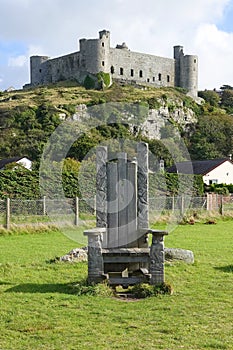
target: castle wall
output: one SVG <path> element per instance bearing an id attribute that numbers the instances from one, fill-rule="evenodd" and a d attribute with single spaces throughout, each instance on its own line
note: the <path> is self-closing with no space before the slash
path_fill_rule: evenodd
<path id="1" fill-rule="evenodd" d="M 81 76 L 85 74 L 83 73 L 87 71 L 80 66 L 80 56 L 79 51 L 71 54 L 64 56 L 52 59 L 42 60 L 34 60 L 34 57 L 32 57 L 33 64 L 30 66 L 34 68 L 31 74 L 31 82 L 33 85 L 46 84 L 54 83 L 62 80 L 75 79 L 80 80 Z"/>
<path id="2" fill-rule="evenodd" d="M 79 80 L 80 78 L 80 74 L 82 70 L 82 67 L 80 67 L 80 57 L 79 52 L 77 52 L 65 56 L 53 59 L 48 62 L 50 75 L 49 80 L 53 83 L 64 80 L 75 79 Z"/>
<path id="3" fill-rule="evenodd" d="M 79 39 L 80 51 L 69 54 L 58 58 L 50 59 L 46 56 L 33 56 L 30 58 L 31 72 L 31 85 L 43 85 L 57 82 L 63 80 L 75 79 L 82 83 L 88 73 L 95 74 L 101 71 L 106 73 L 110 73 L 112 78 L 122 80 L 145 84 L 149 84 L 157 87 L 166 86 L 170 87 L 179 86 L 188 90 L 189 94 L 195 97 L 197 96 L 198 82 L 198 60 L 197 56 L 191 55 L 184 55 L 182 46 L 174 46 L 174 59 L 167 58 L 141 53 L 130 51 L 124 43 L 116 48 L 110 48 L 110 31 L 103 30 L 99 32 L 99 38 L 95 39 Z"/>
<path id="4" fill-rule="evenodd" d="M 111 65 L 110 70 L 112 73 L 113 80 L 114 79 L 132 80 L 141 83 L 148 83 L 152 84 L 157 87 L 164 86 L 174 86 L 175 67 L 175 63 L 174 59 L 165 58 L 157 56 L 146 54 L 141 53 L 133 52 L 127 49 L 116 49 L 110 49 L 110 57 Z"/>

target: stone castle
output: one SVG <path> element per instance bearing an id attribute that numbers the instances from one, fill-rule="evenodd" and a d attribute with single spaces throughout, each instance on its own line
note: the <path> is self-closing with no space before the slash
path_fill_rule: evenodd
<path id="1" fill-rule="evenodd" d="M 196 97 L 198 89 L 198 57 L 195 55 L 184 55 L 182 46 L 174 46 L 174 59 L 142 53 L 134 52 L 129 50 L 125 43 L 118 45 L 114 48 L 110 48 L 110 32 L 106 30 L 99 31 L 99 38 L 95 39 L 80 39 L 79 42 L 80 47 L 79 51 L 63 56 L 51 59 L 46 56 L 34 56 L 30 57 L 30 66 L 31 82 L 29 86 L 45 85 L 65 80 L 75 79 L 82 84 L 88 75 L 95 75 L 100 72 L 108 73 L 110 77 L 110 81 L 114 80 L 125 81 L 125 82 L 152 86 L 157 87 L 180 87 L 186 89 L 191 96 Z"/>

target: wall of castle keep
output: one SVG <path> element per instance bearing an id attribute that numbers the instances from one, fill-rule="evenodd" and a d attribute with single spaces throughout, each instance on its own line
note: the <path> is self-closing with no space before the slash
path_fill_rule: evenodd
<path id="1" fill-rule="evenodd" d="M 130 51 L 126 49 L 119 49 L 110 49 L 110 56 L 111 66 L 113 74 L 112 75 L 113 79 L 133 80 L 140 83 L 148 83 L 152 84 L 157 87 L 164 86 L 174 86 L 175 64 L 174 59 L 165 58 L 151 55 L 134 52 Z"/>
<path id="2" fill-rule="evenodd" d="M 177 86 L 187 89 L 190 95 L 196 97 L 198 88 L 198 57 L 194 55 L 184 55 L 182 46 L 174 46 L 174 58 L 168 58 L 130 51 L 127 47 L 125 43 L 114 48 L 110 48 L 110 32 L 105 30 L 99 31 L 99 38 L 95 39 L 79 39 L 80 50 L 64 56 L 51 59 L 46 56 L 32 56 L 30 59 L 31 86 L 44 85 L 64 80 L 76 79 L 81 85 L 88 74 L 96 74 L 101 71 L 110 74 L 113 80 L 118 79 L 122 81 L 149 84 L 156 87 L 166 86 L 170 87 Z"/>
<path id="3" fill-rule="evenodd" d="M 80 78 L 80 74 L 81 70 L 79 66 L 80 65 L 79 54 L 78 52 L 71 54 L 61 57 L 50 60 L 47 62 L 49 74 L 48 72 L 48 80 L 52 83 L 54 83 L 59 81 L 71 79 L 75 79 L 79 80 Z"/>

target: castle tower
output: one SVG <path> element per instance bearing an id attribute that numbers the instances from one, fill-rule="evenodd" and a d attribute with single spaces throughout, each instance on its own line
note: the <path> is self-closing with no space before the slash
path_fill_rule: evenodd
<path id="1" fill-rule="evenodd" d="M 174 46 L 175 71 L 175 86 L 178 86 L 186 89 L 191 96 L 196 97 L 197 97 L 198 89 L 198 57 L 195 55 L 184 55 L 182 46 Z"/>
<path id="2" fill-rule="evenodd" d="M 30 76 L 31 84 L 34 85 L 39 85 L 44 83 L 45 78 L 47 78 L 48 71 L 47 70 L 47 64 L 46 64 L 49 59 L 49 57 L 47 56 L 31 56 L 30 59 Z"/>
<path id="3" fill-rule="evenodd" d="M 175 86 L 181 87 L 180 76 L 180 65 L 181 57 L 184 56 L 183 50 L 183 46 L 174 46 L 174 50 L 175 68 L 175 77 L 174 82 L 175 80 Z"/>
<path id="4" fill-rule="evenodd" d="M 81 69 L 90 73 L 95 74 L 101 71 L 108 73 L 110 72 L 109 51 L 110 53 L 110 32 L 106 30 L 99 31 L 99 39 L 82 39 L 78 42 L 80 42 L 80 57 Z"/>

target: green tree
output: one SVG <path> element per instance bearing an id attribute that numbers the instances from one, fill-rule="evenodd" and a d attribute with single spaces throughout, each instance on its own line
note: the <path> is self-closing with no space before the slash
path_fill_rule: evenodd
<path id="1" fill-rule="evenodd" d="M 210 90 L 203 90 L 205 91 L 200 91 L 198 92 L 198 96 L 202 98 L 213 107 L 219 107 L 220 100 L 220 96 L 219 95 L 216 91 Z"/>
<path id="2" fill-rule="evenodd" d="M 195 131 L 190 138 L 188 146 L 189 151 L 193 159 L 211 159 L 221 157 L 227 157 L 231 153 L 233 153 L 233 120 L 230 116 L 226 115 L 208 115 L 200 117 L 196 127 Z"/>
<path id="3" fill-rule="evenodd" d="M 228 89 L 224 89 L 221 94 L 221 107 L 225 109 L 229 113 L 233 113 L 233 90 Z"/>

